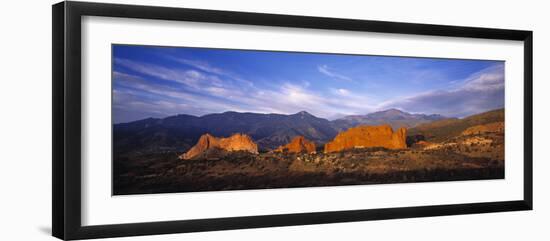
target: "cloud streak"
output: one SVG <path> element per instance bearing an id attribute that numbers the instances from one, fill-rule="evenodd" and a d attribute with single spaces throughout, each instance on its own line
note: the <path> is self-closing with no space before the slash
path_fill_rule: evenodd
<path id="1" fill-rule="evenodd" d="M 255 80 L 254 75 L 243 75 L 220 67 L 213 62 L 202 59 L 182 58 L 174 55 L 160 54 L 163 62 L 156 59 L 124 57 L 115 55 L 113 74 L 114 79 L 113 100 L 114 118 L 116 123 L 125 122 L 151 117 L 162 117 L 179 114 L 203 115 L 228 111 L 291 114 L 301 111 L 307 111 L 319 117 L 330 119 L 347 115 L 366 114 L 375 111 L 391 108 L 398 108 L 409 112 L 446 115 L 452 117 L 461 117 L 504 106 L 504 63 L 494 64 L 470 75 L 452 80 L 443 80 L 440 88 L 431 87 L 424 91 L 414 90 L 397 94 L 395 93 L 405 88 L 405 80 L 399 79 L 383 82 L 384 86 L 373 87 L 373 83 L 354 80 L 365 79 L 358 75 L 349 76 L 341 74 L 324 64 L 314 63 L 307 71 L 301 67 L 287 66 L 283 75 L 260 75 L 262 81 Z M 377 78 L 393 69 L 385 61 L 381 66 L 382 72 L 378 73 Z M 266 61 L 270 69 L 277 68 L 281 60 Z M 440 78 L 429 73 L 429 69 L 421 69 L 427 73 L 419 77 Z M 326 76 L 337 81 L 319 80 L 320 76 Z M 258 57 L 251 66 L 255 67 L 262 63 Z M 373 63 L 369 63 L 368 73 L 374 73 Z M 414 86 L 428 83 L 420 81 Z M 311 75 L 301 75 L 307 72 Z"/>
<path id="2" fill-rule="evenodd" d="M 339 89 L 331 96 L 327 96 L 308 89 L 302 86 L 286 83 L 275 89 L 264 89 L 250 88 L 246 91 L 229 86 L 219 87 L 206 84 L 199 86 L 201 93 L 196 93 L 158 84 L 149 83 L 141 77 L 117 71 L 114 75 L 116 84 L 121 87 L 115 89 L 114 102 L 116 108 L 128 111 L 141 112 L 144 118 L 152 116 L 156 117 L 171 115 L 186 113 L 200 116 L 208 113 L 231 111 L 266 113 L 274 113 L 291 114 L 304 110 L 321 117 L 331 118 L 336 115 L 354 114 L 368 112 L 374 108 L 368 105 L 368 98 L 351 94 L 349 90 Z M 117 123 L 127 121 L 123 116 L 114 117 Z"/>
<path id="3" fill-rule="evenodd" d="M 459 86 L 453 89 L 445 90 L 435 90 L 399 99 L 394 99 L 381 104 L 381 108 L 398 108 L 413 112 L 436 113 L 448 116 L 458 117 L 462 117 L 493 109 L 504 108 L 504 89 L 505 85 L 504 78 L 504 65 L 500 64 L 482 70 L 461 81 Z"/>
<path id="4" fill-rule="evenodd" d="M 327 76 L 338 80 L 349 81 L 353 81 L 352 78 L 349 77 L 335 72 L 329 69 L 330 68 L 326 65 L 321 65 L 317 67 L 317 68 L 319 72 Z"/>

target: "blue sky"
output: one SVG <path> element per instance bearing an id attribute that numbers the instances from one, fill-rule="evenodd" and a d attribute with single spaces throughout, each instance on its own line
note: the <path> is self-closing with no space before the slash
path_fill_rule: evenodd
<path id="1" fill-rule="evenodd" d="M 365 114 L 394 107 L 412 113 L 440 114 L 451 117 L 462 117 L 504 106 L 504 62 L 496 61 L 374 56 L 233 50 L 196 48 L 113 45 L 113 118 L 115 123 L 127 122 L 151 117 L 163 117 L 179 114 L 188 114 L 197 116 L 228 111 L 289 114 L 306 111 L 316 116 L 332 120 L 347 115 Z"/>

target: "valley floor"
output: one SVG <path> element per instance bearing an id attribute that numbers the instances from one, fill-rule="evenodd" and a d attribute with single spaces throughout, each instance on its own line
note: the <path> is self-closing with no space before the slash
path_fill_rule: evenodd
<path id="1" fill-rule="evenodd" d="M 171 152 L 155 154 L 115 157 L 113 178 L 115 195 L 206 191 L 235 190 L 277 188 L 306 187 L 352 185 L 444 181 L 492 179 L 503 179 L 504 173 L 503 146 L 492 147 L 490 152 L 486 152 L 487 148 L 475 147 L 464 149 L 451 144 L 428 148 L 412 148 L 400 150 L 391 150 L 380 148 L 358 149 L 326 154 L 322 153 L 313 154 L 271 153 L 252 154 L 243 152 L 235 152 L 220 158 L 210 158 L 199 160 L 180 160 L 177 153 Z"/>

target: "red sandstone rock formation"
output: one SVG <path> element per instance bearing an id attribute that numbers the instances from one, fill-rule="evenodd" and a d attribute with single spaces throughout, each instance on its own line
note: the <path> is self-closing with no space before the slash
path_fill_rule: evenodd
<path id="1" fill-rule="evenodd" d="M 382 147 L 390 149 L 402 149 L 407 148 L 406 143 L 406 128 L 400 128 L 394 132 L 390 125 L 372 126 L 364 126 L 364 125 L 348 129 L 348 130 L 340 133 L 330 142 L 325 145 L 324 152 L 327 153 L 340 151 L 348 149 L 359 148 L 378 147 Z"/>
<path id="2" fill-rule="evenodd" d="M 214 148 L 218 148 L 225 151 L 246 151 L 257 155 L 258 151 L 257 145 L 248 135 L 242 134 L 235 134 L 229 137 L 225 138 L 217 138 L 209 134 L 203 134 L 200 138 L 196 145 L 192 147 L 189 151 L 181 155 L 179 159 L 192 159 L 198 156 L 203 153 L 209 149 Z"/>
<path id="3" fill-rule="evenodd" d="M 316 151 L 315 143 L 312 142 L 308 140 L 302 136 L 295 136 L 291 141 L 291 142 L 286 145 L 278 147 L 275 151 L 277 152 L 281 152 L 298 153 L 302 152 L 311 153 L 315 153 Z"/>

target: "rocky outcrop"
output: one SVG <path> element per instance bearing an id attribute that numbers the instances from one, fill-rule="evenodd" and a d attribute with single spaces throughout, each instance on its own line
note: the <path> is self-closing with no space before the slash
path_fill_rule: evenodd
<path id="1" fill-rule="evenodd" d="M 258 149 L 257 145 L 248 135 L 242 134 L 235 134 L 229 137 L 225 138 L 217 138 L 209 134 L 203 134 L 200 138 L 195 146 L 194 146 L 187 152 L 181 155 L 179 159 L 193 159 L 208 151 L 212 149 L 218 149 L 229 152 L 236 151 L 244 151 L 256 154 L 258 153 Z"/>
<path id="2" fill-rule="evenodd" d="M 424 147 L 432 145 L 432 143 L 425 141 L 421 140 L 423 141 L 416 142 L 415 145 L 422 147 Z"/>
<path id="3" fill-rule="evenodd" d="M 462 135 L 472 135 L 488 133 L 500 133 L 504 132 L 504 122 L 492 122 L 494 123 L 490 123 L 482 125 L 478 125 L 470 127 L 465 130 L 460 134 Z"/>
<path id="4" fill-rule="evenodd" d="M 352 128 L 340 133 L 330 142 L 325 145 L 324 152 L 327 153 L 356 148 L 381 147 L 392 149 L 402 149 L 407 148 L 406 141 L 406 128 L 399 128 L 395 133 L 390 125 L 382 125 L 380 126 L 359 126 Z"/>
<path id="5" fill-rule="evenodd" d="M 308 140 L 302 136 L 295 136 L 291 141 L 291 142 L 283 146 L 278 147 L 275 151 L 278 152 L 299 153 L 305 152 L 306 153 L 315 153 L 316 151 L 315 143 L 312 142 Z"/>
<path id="6" fill-rule="evenodd" d="M 413 146 L 415 144 L 426 140 L 425 136 L 420 134 L 415 134 L 417 135 L 410 135 L 406 137 L 406 143 L 408 147 Z"/>

